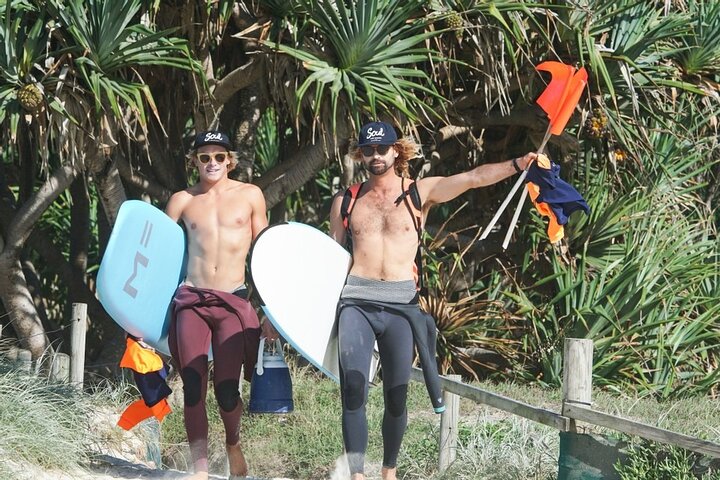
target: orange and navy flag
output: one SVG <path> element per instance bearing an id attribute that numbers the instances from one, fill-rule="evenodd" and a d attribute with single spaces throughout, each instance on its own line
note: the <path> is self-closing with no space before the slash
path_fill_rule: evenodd
<path id="1" fill-rule="evenodd" d="M 128 335 L 126 342 L 126 349 L 120 363 L 121 367 L 132 369 L 135 381 L 142 398 L 132 403 L 121 415 L 117 425 L 128 431 L 142 421 L 153 416 L 160 422 L 171 410 L 166 398 L 172 393 L 166 382 L 168 368 L 159 355 L 150 347 Z"/>
<path id="2" fill-rule="evenodd" d="M 526 185 L 532 201 L 541 215 L 549 218 L 548 235 L 551 242 L 555 243 L 561 240 L 564 234 L 564 227 L 573 211 L 582 210 L 588 215 L 590 209 L 586 202 L 576 189 L 560 178 L 560 166 L 553 162 L 546 156 L 541 154 L 529 167 L 526 179 Z"/>

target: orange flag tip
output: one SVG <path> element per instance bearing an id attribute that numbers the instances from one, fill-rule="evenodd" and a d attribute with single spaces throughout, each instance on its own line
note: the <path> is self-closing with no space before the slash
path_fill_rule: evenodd
<path id="1" fill-rule="evenodd" d="M 555 135 L 561 134 L 579 100 L 588 78 L 587 72 L 584 67 L 576 71 L 573 66 L 554 61 L 545 61 L 536 66 L 537 70 L 550 72 L 551 80 L 543 92 L 538 98 L 536 103 L 546 112 L 550 121 L 550 132 Z"/>

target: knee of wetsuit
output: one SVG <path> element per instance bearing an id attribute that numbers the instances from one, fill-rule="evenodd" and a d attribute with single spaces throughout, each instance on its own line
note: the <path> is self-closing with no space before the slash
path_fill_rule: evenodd
<path id="1" fill-rule="evenodd" d="M 221 409 L 226 412 L 231 412 L 237 407 L 239 398 L 239 380 L 224 380 L 215 387 L 215 393 L 218 404 Z"/>
<path id="2" fill-rule="evenodd" d="M 365 390 L 367 387 L 367 382 L 364 375 L 360 372 L 356 370 L 352 370 L 345 373 L 343 387 L 343 394 L 345 406 L 348 410 L 356 410 L 363 406 L 365 396 Z"/>
<path id="3" fill-rule="evenodd" d="M 199 403 L 201 399 L 202 383 L 202 377 L 194 368 L 186 367 L 182 369 L 181 376 L 183 380 L 184 404 L 189 407 L 193 407 Z"/>
<path id="4" fill-rule="evenodd" d="M 385 392 L 385 405 L 389 414 L 395 417 L 399 417 L 405 413 L 407 396 L 407 384 L 403 384 L 392 388 Z"/>

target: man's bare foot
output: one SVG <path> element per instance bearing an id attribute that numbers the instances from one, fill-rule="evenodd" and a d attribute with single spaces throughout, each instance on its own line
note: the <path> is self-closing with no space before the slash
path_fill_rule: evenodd
<path id="1" fill-rule="evenodd" d="M 351 475 L 351 480 L 365 480 L 365 478 L 364 474 L 358 473 Z"/>
<path id="2" fill-rule="evenodd" d="M 243 477 L 247 476 L 248 468 L 244 455 L 242 451 L 240 441 L 234 445 L 226 445 L 226 449 L 228 458 L 230 473 L 231 477 L 234 476 Z"/>
<path id="3" fill-rule="evenodd" d="M 197 472 L 193 474 L 183 478 L 185 479 L 183 480 L 208 480 L 208 472 Z"/>
<path id="4" fill-rule="evenodd" d="M 397 470 L 396 466 L 392 468 L 383 466 L 381 472 L 382 480 L 397 480 L 396 474 Z"/>

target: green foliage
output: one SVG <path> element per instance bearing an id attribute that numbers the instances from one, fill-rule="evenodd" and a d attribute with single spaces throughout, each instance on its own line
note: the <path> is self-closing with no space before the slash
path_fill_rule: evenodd
<path id="1" fill-rule="evenodd" d="M 720 70 L 720 3 L 700 0 L 693 0 L 688 3 L 689 10 L 688 15 L 693 35 L 684 36 L 681 40 L 683 48 L 678 51 L 675 58 L 686 75 L 716 76 Z"/>
<path id="2" fill-rule="evenodd" d="M 43 62 L 48 39 L 48 31 L 43 27 L 46 19 L 39 15 L 26 5 L 19 4 L 15 9 L 12 1 L 7 1 L 4 5 L 4 9 L 0 26 L 0 41 L 3 45 L 0 49 L 0 125 L 8 119 L 10 136 L 14 139 L 16 135 L 21 115 L 25 112 L 18 97 L 23 86 L 27 85 L 36 88 L 42 95 L 46 87 L 41 83 L 44 79 L 41 71 L 37 70 L 37 65 Z"/>
<path id="3" fill-rule="evenodd" d="M 297 46 L 267 41 L 267 45 L 300 61 L 309 74 L 297 89 L 295 115 L 306 109 L 311 110 L 314 123 L 322 119 L 319 126 L 330 122 L 331 131 L 335 133 L 338 117 L 349 116 L 358 125 L 363 115 L 376 118 L 383 114 L 398 112 L 410 119 L 440 115 L 443 110 L 436 105 L 441 98 L 430 81 L 428 74 L 419 67 L 423 62 L 441 62 L 441 53 L 425 47 L 425 41 L 437 34 L 427 28 L 432 24 L 433 17 L 422 15 L 422 2 L 418 0 L 374 0 L 363 2 L 334 2 L 323 0 L 318 2 L 300 1 L 307 14 L 305 20 L 318 35 L 307 34 L 298 39 Z"/>
<path id="4" fill-rule="evenodd" d="M 0 356 L 0 450 L 4 458 L 10 459 L 21 464 L 25 463 L 49 470 L 73 471 L 87 462 L 98 444 L 110 448 L 114 447 L 111 432 L 115 425 L 95 425 L 93 420 L 102 416 L 103 412 L 127 392 L 127 385 L 114 385 L 112 390 L 101 386 L 91 394 L 80 392 L 67 384 L 53 383 L 46 379 L 14 370 L 5 360 L 5 356 Z M 5 469 L 0 461 L 0 474 Z M 18 478 L 15 476 L 3 476 L 3 478 Z"/>
<path id="5" fill-rule="evenodd" d="M 48 3 L 49 8 L 66 32 L 65 43 L 65 53 L 75 56 L 74 67 L 95 100 L 95 114 L 102 114 L 108 106 L 118 119 L 123 115 L 122 103 L 134 112 L 144 126 L 146 122 L 145 101 L 155 112 L 156 108 L 148 86 L 143 83 L 140 78 L 132 79 L 123 75 L 135 67 L 161 66 L 200 71 L 198 63 L 191 59 L 186 41 L 171 36 L 172 30 L 156 32 L 136 20 L 142 5 L 141 0 L 110 1 L 106 0 L 73 0 L 63 2 L 53 1 Z"/>
<path id="6" fill-rule="evenodd" d="M 621 480 L 716 480 L 720 479 L 720 470 L 702 465 L 703 460 L 691 452 L 675 447 L 662 445 L 652 442 L 632 443 L 628 449 L 628 460 L 622 464 L 618 463 L 615 467 Z"/>
<path id="7" fill-rule="evenodd" d="M 581 217 L 571 224 L 570 247 L 577 253 L 571 263 L 557 250 L 542 252 L 542 243 L 530 258 L 543 258 L 542 262 L 526 262 L 524 276 L 536 280 L 521 291 L 509 294 L 534 326 L 528 337 L 527 354 L 537 362 L 544 382 L 560 384 L 562 363 L 561 338 L 568 336 L 591 338 L 595 343 L 594 373 L 597 384 L 639 388 L 663 397 L 699 392 L 709 393 L 718 375 L 714 367 L 720 345 L 720 334 L 715 325 L 719 309 L 716 301 L 719 252 L 714 227 L 699 204 L 693 179 L 710 166 L 700 150 L 682 142 L 674 142 L 672 136 L 657 134 L 652 137 L 657 163 L 646 167 L 644 186 L 616 196 L 606 191 L 606 176 L 600 172 L 588 185 L 587 197 L 593 210 L 589 218 Z"/>
<path id="8" fill-rule="evenodd" d="M 280 135 L 277 115 L 273 107 L 269 107 L 261 116 L 256 136 L 255 151 L 256 164 L 257 166 L 256 173 L 259 175 L 269 170 L 276 165 L 280 157 Z"/>

